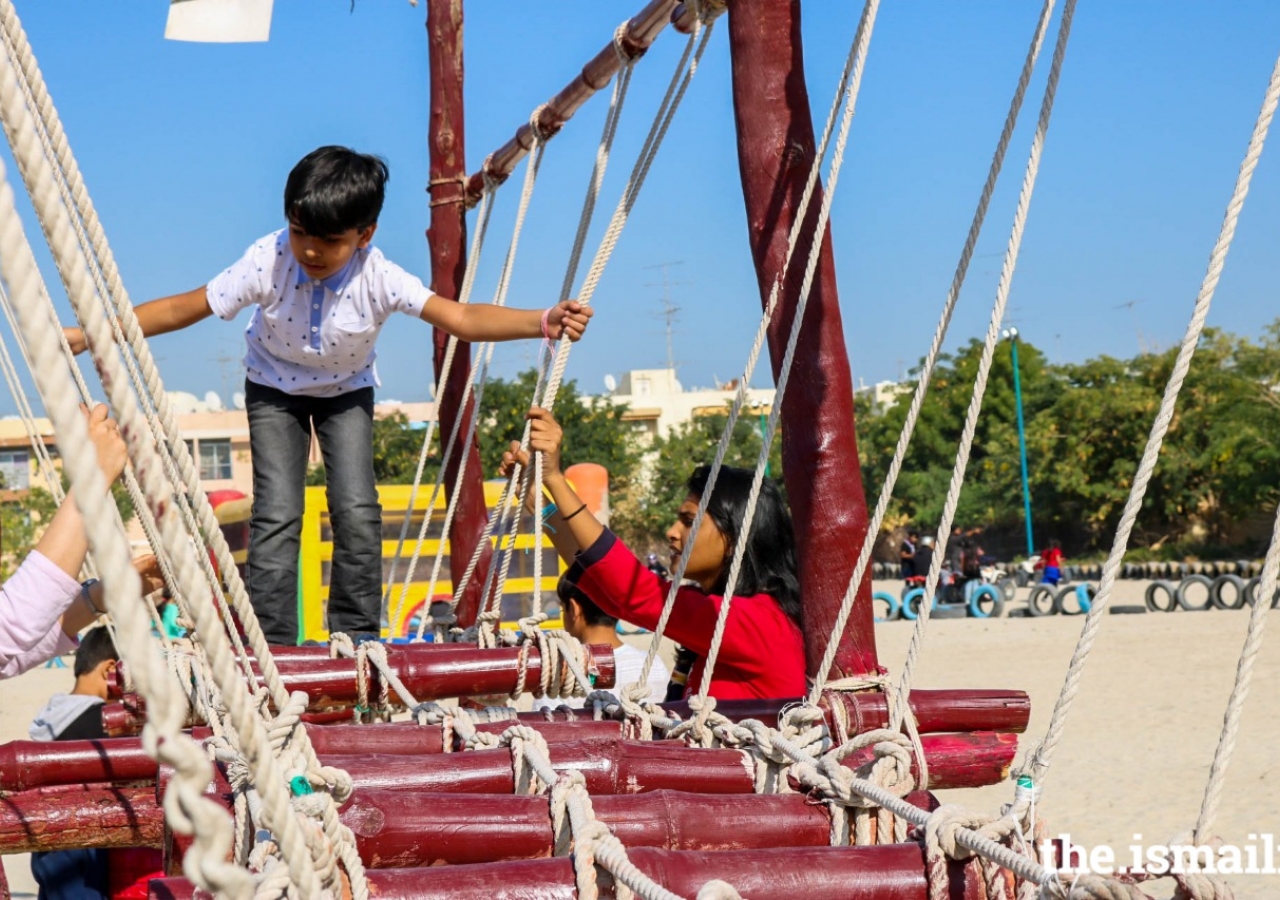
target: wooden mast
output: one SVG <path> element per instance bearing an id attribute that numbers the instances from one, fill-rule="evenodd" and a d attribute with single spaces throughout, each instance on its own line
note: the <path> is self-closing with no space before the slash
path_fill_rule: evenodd
<path id="1" fill-rule="evenodd" d="M 426 232 L 431 258 L 432 290 L 445 297 L 456 298 L 461 287 L 466 261 L 464 104 L 463 99 L 462 0 L 427 0 L 427 34 L 430 81 L 428 144 L 430 163 L 430 225 Z M 461 459 L 466 468 L 450 533 L 450 558 L 454 561 L 468 561 L 481 538 L 487 515 L 478 447 L 474 440 L 454 456 L 447 467 L 445 484 L 452 489 Z M 474 399 L 468 399 L 465 409 L 460 406 L 471 359 L 470 344 L 459 340 L 445 390 L 437 392 L 438 446 L 442 446 L 457 423 L 466 421 L 473 411 Z M 486 545 L 465 595 L 457 598 L 457 621 L 464 627 L 474 624 L 493 549 Z M 433 364 L 437 385 L 445 385 L 444 356 L 449 336 L 439 329 L 433 331 Z M 455 580 L 462 574 L 457 569 L 452 573 Z"/>
<path id="2" fill-rule="evenodd" d="M 869 524 L 855 437 L 852 384 L 841 321 L 829 225 L 781 415 L 784 479 L 795 523 L 805 621 L 806 658 L 811 676 L 820 661 Z M 734 0 L 728 6 L 733 98 L 740 168 L 752 252 L 763 304 L 779 276 L 796 207 L 814 160 L 815 140 L 803 67 L 799 0 Z M 850 676 L 878 670 L 868 580 L 861 590 L 833 668 L 832 677 Z M 812 226 L 803 229 L 769 334 L 770 355 L 776 380 L 793 318 L 813 231 Z M 811 201 L 807 219 L 815 222 L 822 194 L 820 186 Z"/>

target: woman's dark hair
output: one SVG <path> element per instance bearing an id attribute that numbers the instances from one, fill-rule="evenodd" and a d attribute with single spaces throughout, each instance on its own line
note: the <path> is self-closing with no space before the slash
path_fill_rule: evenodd
<path id="1" fill-rule="evenodd" d="M 762 483 L 735 591 L 738 596 L 771 595 L 786 615 L 799 627 L 803 623 L 792 521 L 776 484 L 766 478 Z M 750 470 L 725 466 L 721 468 L 707 508 L 707 513 L 728 544 L 724 568 L 713 591 L 721 594 L 725 589 L 733 551 L 739 542 L 754 473 Z M 686 485 L 691 495 L 701 498 L 705 492 L 710 466 L 703 465 L 694 470 Z"/>
<path id="2" fill-rule="evenodd" d="M 324 146 L 310 153 L 297 163 L 288 176 L 284 196 L 285 217 L 310 235 L 321 237 L 337 235 L 351 229 L 363 229 L 376 223 L 383 205 L 389 172 L 386 162 L 376 156 L 359 153 L 346 147 Z"/>

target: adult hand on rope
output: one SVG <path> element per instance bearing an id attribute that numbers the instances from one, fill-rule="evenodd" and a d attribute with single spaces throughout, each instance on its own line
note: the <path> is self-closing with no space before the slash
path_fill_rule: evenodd
<path id="1" fill-rule="evenodd" d="M 561 448 L 563 440 L 563 431 L 550 412 L 535 406 L 526 416 L 530 423 L 529 451 L 522 450 L 518 442 L 512 442 L 508 451 L 504 453 L 500 471 L 503 477 L 509 477 L 516 464 L 527 467 L 531 464 L 533 452 L 542 454 L 543 483 L 553 502 L 554 508 L 549 515 L 544 516 L 546 524 L 553 528 L 551 536 L 558 552 L 566 562 L 572 563 L 577 553 L 591 546 L 600 536 L 604 529 L 573 489 L 561 470 Z"/>
<path id="2" fill-rule="evenodd" d="M 63 335 L 69 346 L 73 355 L 77 355 L 83 352 L 87 349 L 87 342 L 81 328 L 77 327 L 63 327 Z"/>
<path id="3" fill-rule="evenodd" d="M 166 587 L 158 559 L 154 554 L 146 554 L 133 559 L 132 564 L 141 581 L 142 587 L 142 592 L 144 596 L 161 591 Z"/>
<path id="4" fill-rule="evenodd" d="M 557 340 L 567 335 L 570 340 L 575 342 L 581 339 L 594 312 L 593 308 L 572 299 L 561 302 L 545 311 L 543 319 L 543 336 L 550 340 Z"/>
<path id="5" fill-rule="evenodd" d="M 109 484 L 120 478 L 128 461 L 127 449 L 120 432 L 118 422 L 110 418 L 107 406 L 99 403 L 91 411 L 85 404 L 81 404 L 81 410 L 86 416 L 90 439 L 97 453 L 99 467 Z"/>
<path id="6" fill-rule="evenodd" d="M 543 458 L 543 476 L 545 480 L 560 472 L 560 461 L 563 431 L 550 412 L 534 406 L 526 415 L 531 427 L 529 446 L 530 451 L 542 452 Z M 529 451 L 522 450 L 519 441 L 512 441 L 508 450 L 503 455 L 499 473 L 504 478 L 509 477 L 517 463 L 523 468 L 528 468 L 532 457 Z"/>

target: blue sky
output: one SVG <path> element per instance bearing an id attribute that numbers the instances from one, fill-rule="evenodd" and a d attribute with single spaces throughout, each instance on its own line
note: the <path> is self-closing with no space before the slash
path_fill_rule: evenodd
<path id="1" fill-rule="evenodd" d="M 289 0 L 277 0 L 271 42 L 258 45 L 199 45 L 163 41 L 166 3 L 19 2 L 19 9 L 135 302 L 189 289 L 217 274 L 259 236 L 280 227 L 283 180 L 296 159 L 320 144 L 341 143 L 384 155 L 393 175 L 377 241 L 388 256 L 426 279 L 427 73 L 423 8 L 398 0 Z M 1280 43 L 1280 4 L 1258 0 L 1224 3 L 1083 1 L 1079 6 L 1009 313 L 1026 338 L 1060 362 L 1169 346 L 1181 336 Z M 925 353 L 1040 6 L 1030 0 L 892 0 L 881 8 L 832 219 L 846 333 L 855 380 L 894 379 Z M 586 391 L 601 391 L 605 374 L 662 365 L 666 356 L 656 264 L 674 261 L 675 355 L 685 385 L 705 385 L 740 373 L 760 309 L 747 244 L 733 132 L 727 30 L 720 28 L 596 295 L 597 317 L 570 370 Z M 466 149 L 471 169 L 576 73 L 641 2 L 546 3 L 474 0 L 466 4 Z M 607 100 L 603 92 L 550 144 L 522 243 L 509 301 L 515 306 L 545 306 L 558 290 Z M 1279 315 L 1280 167 L 1272 147 L 1259 168 L 1209 324 L 1252 336 Z M 1046 49 L 952 328 L 951 347 L 984 331 L 1048 60 Z M 199 393 L 238 389 L 246 312 L 235 324 L 212 320 L 152 343 L 168 388 Z M 595 234 L 611 209 L 684 41 L 668 31 L 637 67 Z M 804 4 L 806 71 L 816 119 L 825 115 L 861 6 L 846 0 L 811 0 Z M 380 341 L 381 398 L 415 400 L 429 397 L 428 329 L 400 316 L 388 324 Z M 499 196 L 475 299 L 492 290 L 518 199 L 519 171 Z M 535 347 L 529 342 L 499 348 L 498 372 L 507 376 L 531 363 Z"/>

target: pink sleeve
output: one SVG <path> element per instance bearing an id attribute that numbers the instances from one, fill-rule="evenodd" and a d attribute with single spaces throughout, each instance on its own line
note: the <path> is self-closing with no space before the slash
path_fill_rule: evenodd
<path id="1" fill-rule="evenodd" d="M 76 646 L 75 642 L 63 635 L 59 619 L 78 595 L 79 584 L 39 552 L 32 550 L 14 575 L 0 587 L 0 678 L 11 677 Z"/>

